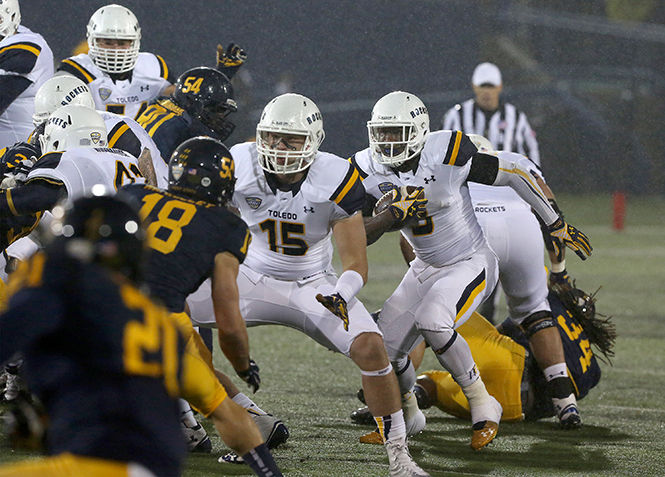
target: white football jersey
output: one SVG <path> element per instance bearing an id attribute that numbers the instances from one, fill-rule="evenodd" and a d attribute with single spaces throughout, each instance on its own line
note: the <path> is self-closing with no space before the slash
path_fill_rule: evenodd
<path id="1" fill-rule="evenodd" d="M 168 167 L 166 163 L 162 158 L 159 150 L 152 138 L 136 121 L 128 117 L 104 111 L 98 111 L 104 120 L 108 133 L 108 147 L 122 149 L 136 157 L 140 155 L 144 148 L 147 148 L 150 152 L 157 179 L 157 187 L 166 189 L 168 185 Z"/>
<path id="2" fill-rule="evenodd" d="M 474 214 L 466 181 L 470 170 L 470 158 L 476 150 L 467 137 L 458 131 L 435 131 L 428 135 L 417 166 L 416 170 L 397 174 L 387 166 L 379 164 L 372 159 L 369 148 L 355 154 L 351 161 L 356 165 L 364 179 L 363 184 L 367 192 L 377 199 L 396 186 L 408 185 L 424 187 L 427 200 L 427 218 L 420 220 L 416 226 L 402 229 L 402 233 L 413 247 L 417 257 L 432 266 L 441 267 L 466 259 L 486 243 L 482 230 Z"/>
<path id="3" fill-rule="evenodd" d="M 63 183 L 67 191 L 70 200 L 86 195 L 97 184 L 102 184 L 110 191 L 115 191 L 123 185 L 134 183 L 146 183 L 139 169 L 137 159 L 128 153 L 119 149 L 80 147 L 61 152 L 53 152 L 45 154 L 39 159 L 28 175 L 28 180 L 35 178 L 54 179 Z"/>
<path id="4" fill-rule="evenodd" d="M 21 25 L 16 34 L 3 38 L 0 42 L 0 75 L 19 75 L 29 80 L 33 83 L 16 98 L 0 116 L 0 147 L 9 146 L 17 142 L 25 140 L 33 130 L 32 116 L 34 111 L 34 99 L 37 91 L 47 79 L 53 76 L 54 70 L 53 65 L 54 61 L 52 51 L 42 36 Z"/>
<path id="5" fill-rule="evenodd" d="M 147 107 L 148 103 L 159 96 L 163 89 L 171 84 L 168 80 L 168 68 L 165 62 L 160 56 L 146 52 L 140 52 L 136 64 L 128 79 L 113 81 L 109 75 L 98 68 L 88 54 L 82 54 L 62 60 L 58 70 L 79 78 L 89 86 L 97 109 L 135 118 Z"/>
<path id="6" fill-rule="evenodd" d="M 332 271 L 331 261 L 333 253 L 331 237 L 332 226 L 335 221 L 348 217 L 362 208 L 365 193 L 357 170 L 343 159 L 330 153 L 318 152 L 312 164 L 307 170 L 303 181 L 287 191 L 279 190 L 259 165 L 256 144 L 249 142 L 232 146 L 231 151 L 235 164 L 236 182 L 233 203 L 240 211 L 242 217 L 249 227 L 253 237 L 244 264 L 257 272 L 284 280 L 301 280 Z"/>

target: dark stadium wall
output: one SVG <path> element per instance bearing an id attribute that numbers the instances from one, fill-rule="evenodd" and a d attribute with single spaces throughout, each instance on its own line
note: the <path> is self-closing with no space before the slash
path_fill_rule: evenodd
<path id="1" fill-rule="evenodd" d="M 228 145 L 252 137 L 260 111 L 268 100 L 287 89 L 310 96 L 323 111 L 326 134 L 323 149 L 345 157 L 367 146 L 366 123 L 375 101 L 389 91 L 399 89 L 417 93 L 429 108 L 432 129 L 439 129 L 443 113 L 456 103 L 471 97 L 470 78 L 476 63 L 494 60 L 501 68 L 504 81 L 504 98 L 525 111 L 538 135 L 544 172 L 556 191 L 578 192 L 624 190 L 639 193 L 662 193 L 665 187 L 665 169 L 659 166 L 664 137 L 655 127 L 665 119 L 665 81 L 655 65 L 662 64 L 662 44 L 632 38 L 630 33 L 613 36 L 569 29 L 556 18 L 565 14 L 593 14 L 595 23 L 613 25 L 604 15 L 605 1 L 576 2 L 570 11 L 554 11 L 556 5 L 532 0 L 190 0 L 117 0 L 135 12 L 143 29 L 142 50 L 158 53 L 166 59 L 174 78 L 188 67 L 215 64 L 215 45 L 236 42 L 246 49 L 250 58 L 233 81 L 240 108 L 235 120 L 238 126 Z M 91 13 L 108 2 L 97 0 L 21 0 L 23 23 L 46 37 L 57 60 L 67 56 L 85 37 L 85 28 Z M 532 13 L 537 4 L 552 22 L 553 26 L 542 24 L 542 15 Z M 526 21 L 520 16 L 525 10 L 535 15 Z M 649 111 L 646 117 L 636 111 Z"/>

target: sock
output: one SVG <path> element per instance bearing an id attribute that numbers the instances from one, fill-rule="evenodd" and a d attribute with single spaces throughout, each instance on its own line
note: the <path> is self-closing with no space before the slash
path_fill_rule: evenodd
<path id="1" fill-rule="evenodd" d="M 490 396 L 479 374 L 477 374 L 477 379 L 473 383 L 466 386 L 462 386 L 463 392 L 467 399 L 469 403 L 470 409 L 484 404 L 489 400 Z"/>
<path id="2" fill-rule="evenodd" d="M 186 400 L 180 399 L 179 398 L 178 402 L 180 410 L 180 419 L 186 426 L 190 428 L 194 427 L 198 425 L 198 423 L 189 404 Z"/>
<path id="3" fill-rule="evenodd" d="M 263 443 L 242 456 L 245 463 L 260 477 L 280 477 L 283 475 L 279 469 L 273 457 L 264 442 Z"/>
<path id="4" fill-rule="evenodd" d="M 259 415 L 263 415 L 268 414 L 259 407 L 247 396 L 240 392 L 232 398 L 233 401 L 244 408 L 249 412 Z"/>
<path id="5" fill-rule="evenodd" d="M 378 427 L 378 431 L 381 435 L 384 442 L 391 440 L 406 439 L 406 426 L 403 413 L 401 409 L 387 416 L 381 416 L 383 417 L 376 416 L 374 417 Z"/>

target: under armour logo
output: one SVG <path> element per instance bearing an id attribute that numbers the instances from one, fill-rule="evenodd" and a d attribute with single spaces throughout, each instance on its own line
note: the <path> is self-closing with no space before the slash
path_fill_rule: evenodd
<path id="1" fill-rule="evenodd" d="M 432 176 L 429 178 L 424 178 L 424 182 L 427 184 L 429 184 L 429 182 L 433 182 L 437 180 L 436 179 L 434 175 L 430 175 Z"/>
<path id="2" fill-rule="evenodd" d="M 308 213 L 314 213 L 314 209 L 315 208 L 311 207 L 304 206 L 304 212 L 306 213 L 310 212 Z"/>
<path id="3" fill-rule="evenodd" d="M 144 90 L 147 91 L 149 90 L 149 85 L 144 85 L 146 86 L 141 85 L 143 86 L 140 86 L 140 91 L 143 92 Z"/>

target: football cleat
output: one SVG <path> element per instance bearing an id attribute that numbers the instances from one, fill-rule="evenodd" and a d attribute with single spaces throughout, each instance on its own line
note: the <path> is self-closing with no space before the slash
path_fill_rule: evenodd
<path id="1" fill-rule="evenodd" d="M 483 448 L 493 441 L 497 434 L 500 420 L 502 413 L 502 405 L 491 395 L 490 400 L 487 404 L 472 409 L 473 429 L 470 445 L 472 449 L 479 450 Z"/>
<path id="2" fill-rule="evenodd" d="M 290 435 L 288 429 L 282 421 L 270 414 L 257 414 L 251 411 L 250 414 L 258 428 L 268 448 L 273 449 L 286 442 Z"/>
<path id="3" fill-rule="evenodd" d="M 369 410 L 366 406 L 353 411 L 350 415 L 351 420 L 357 424 L 366 425 L 374 425 L 375 423 L 374 418 Z"/>
<path id="4" fill-rule="evenodd" d="M 188 425 L 184 419 L 181 419 L 181 429 L 184 435 L 189 453 L 190 452 L 195 453 L 210 453 L 212 450 L 212 443 L 207 433 L 201 424 L 197 422 L 195 426 Z"/>
<path id="5" fill-rule="evenodd" d="M 388 455 L 390 467 L 389 472 L 390 477 L 430 477 L 430 474 L 421 469 L 413 460 L 410 454 L 406 442 L 406 438 L 400 439 L 391 439 L 384 444 Z"/>
<path id="6" fill-rule="evenodd" d="M 576 404 L 569 404 L 560 412 L 558 416 L 561 427 L 566 430 L 572 430 L 581 428 L 582 424 L 581 417 L 578 409 Z"/>
<path id="7" fill-rule="evenodd" d="M 243 458 L 239 456 L 234 452 L 230 452 L 218 458 L 218 463 L 222 463 L 222 464 L 226 463 L 233 464 L 243 464 L 245 463 Z"/>
<path id="8" fill-rule="evenodd" d="M 360 437 L 359 440 L 360 443 L 369 444 L 376 444 L 380 445 L 384 444 L 383 440 L 380 434 L 376 428 L 375 430 L 371 432 Z"/>

